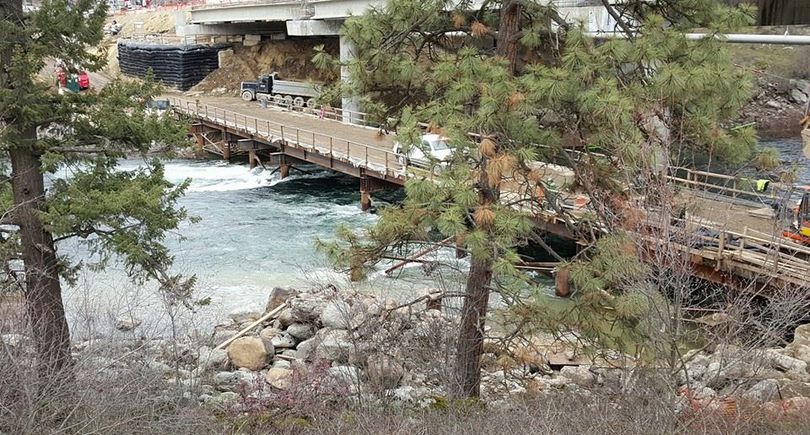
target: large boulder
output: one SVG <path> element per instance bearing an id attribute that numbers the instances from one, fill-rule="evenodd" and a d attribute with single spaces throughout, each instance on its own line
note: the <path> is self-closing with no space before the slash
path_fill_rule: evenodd
<path id="1" fill-rule="evenodd" d="M 240 337 L 232 342 L 227 349 L 228 356 L 235 367 L 244 368 L 256 371 L 264 367 L 267 363 L 268 351 L 263 340 L 257 337 Z"/>
<path id="2" fill-rule="evenodd" d="M 802 345 L 806 346 L 810 346 L 810 324 L 805 324 L 797 327 L 794 332 L 794 336 L 793 341 L 791 345 L 794 346 Z"/>
<path id="3" fill-rule="evenodd" d="M 291 323 L 315 323 L 320 321 L 321 315 L 324 309 L 326 302 L 323 298 L 320 293 L 302 293 L 295 297 L 288 300 Z"/>
<path id="4" fill-rule="evenodd" d="M 404 367 L 394 359 L 384 354 L 377 353 L 369 356 L 367 360 L 367 373 L 369 381 L 372 386 L 381 390 L 390 389 L 397 387 L 405 374 Z"/>
<path id="5" fill-rule="evenodd" d="M 333 330 L 325 328 L 318 331 L 315 336 L 298 344 L 296 352 L 299 359 L 303 361 L 308 361 L 325 360 L 341 362 L 347 362 L 352 346 L 350 339 L 350 334 L 345 330 Z"/>
<path id="6" fill-rule="evenodd" d="M 590 371 L 590 367 L 585 365 L 580 365 L 578 366 L 565 366 L 560 370 L 560 374 L 571 381 L 573 383 L 584 388 L 592 387 L 596 380 L 595 375 Z"/>
<path id="7" fill-rule="evenodd" d="M 790 379 L 803 381 L 810 380 L 810 376 L 807 371 L 807 363 L 796 358 L 783 354 L 784 350 L 780 349 L 767 349 L 764 354 L 765 361 L 769 363 L 772 368 L 785 372 L 785 376 Z"/>
<path id="8" fill-rule="evenodd" d="M 265 309 L 265 312 L 269 312 L 286 302 L 292 297 L 296 295 L 297 291 L 292 289 L 288 289 L 276 287 L 271 290 Z"/>
<path id="9" fill-rule="evenodd" d="M 200 367 L 202 371 L 212 368 L 220 368 L 224 367 L 228 360 L 228 355 L 226 350 L 222 349 L 212 349 L 206 346 L 202 346 L 198 351 L 198 367 Z"/>
<path id="10" fill-rule="evenodd" d="M 337 300 L 335 301 L 331 301 L 325 305 L 320 316 L 322 325 L 327 328 L 340 329 L 350 329 L 352 314 L 350 305 L 343 301 Z"/>
<path id="11" fill-rule="evenodd" d="M 779 385 L 777 381 L 772 379 L 765 379 L 753 385 L 748 391 L 742 394 L 743 398 L 760 402 L 765 402 L 779 398 Z"/>
<path id="12" fill-rule="evenodd" d="M 251 309 L 241 308 L 243 309 L 238 309 L 231 312 L 228 315 L 234 323 L 238 324 L 242 324 L 248 322 L 253 322 L 261 317 L 262 313 Z"/>
<path id="13" fill-rule="evenodd" d="M 300 341 L 307 340 L 311 338 L 315 335 L 316 328 L 309 324 L 295 323 L 288 326 L 286 332 L 297 340 Z"/>
<path id="14" fill-rule="evenodd" d="M 270 385 L 275 388 L 284 390 L 290 387 L 292 377 L 292 371 L 288 368 L 274 367 L 269 369 L 265 375 L 265 381 Z"/>
<path id="15" fill-rule="evenodd" d="M 123 332 L 127 332 L 131 331 L 140 326 L 142 322 L 141 320 L 131 316 L 124 316 L 116 319 L 115 326 L 116 329 Z"/>

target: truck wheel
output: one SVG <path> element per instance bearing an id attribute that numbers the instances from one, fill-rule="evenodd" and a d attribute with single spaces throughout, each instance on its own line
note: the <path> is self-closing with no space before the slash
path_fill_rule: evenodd
<path id="1" fill-rule="evenodd" d="M 310 98 L 306 100 L 306 104 L 305 102 L 307 108 L 314 109 L 316 105 L 316 102 L 314 98 Z"/>
<path id="2" fill-rule="evenodd" d="M 241 94 L 241 98 L 245 101 L 251 101 L 255 98 L 253 98 L 253 94 L 249 91 L 243 91 Z"/>
<path id="3" fill-rule="evenodd" d="M 293 100 L 292 96 L 288 95 L 285 95 L 283 98 L 284 105 L 291 108 Z"/>
<path id="4" fill-rule="evenodd" d="M 293 101 L 294 106 L 299 108 L 304 106 L 305 102 L 305 101 L 302 97 L 298 96 L 300 97 L 295 97 Z"/>

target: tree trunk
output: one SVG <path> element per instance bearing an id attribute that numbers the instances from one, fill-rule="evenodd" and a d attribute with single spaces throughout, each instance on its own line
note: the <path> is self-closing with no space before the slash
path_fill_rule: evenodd
<path id="1" fill-rule="evenodd" d="M 36 134 L 35 128 L 27 128 L 22 135 L 21 142 L 9 151 L 12 167 L 12 188 L 15 207 L 14 220 L 19 226 L 25 272 L 25 295 L 28 318 L 38 353 L 38 368 L 41 381 L 54 380 L 53 376 L 62 376 L 61 371 L 71 364 L 69 329 L 65 315 L 61 294 L 61 287 L 59 279 L 59 267 L 52 236 L 45 228 L 39 214 L 45 197 L 44 182 L 39 156 L 34 153 L 32 149 Z"/>
<path id="2" fill-rule="evenodd" d="M 455 370 L 456 374 L 455 397 L 478 397 L 480 393 L 480 362 L 483 349 L 483 334 L 489 298 L 489 291 L 492 275 L 492 261 L 488 259 L 481 260 L 473 258 L 467 283 L 457 347 L 456 364 Z"/>
<path id="3" fill-rule="evenodd" d="M 465 291 L 465 297 L 462 309 L 461 321 L 456 350 L 456 357 L 454 393 L 455 397 L 478 397 L 480 393 L 480 362 L 483 351 L 483 335 L 489 298 L 492 275 L 493 258 L 492 254 L 481 259 L 472 254 L 470 270 Z M 482 156 L 479 179 L 477 184 L 479 195 L 479 204 L 483 206 L 490 206 L 498 200 L 499 190 L 497 186 L 490 186 L 487 171 L 488 157 Z M 490 240 L 493 236 L 491 227 L 481 225 L 480 229 L 484 231 Z"/>
<path id="4" fill-rule="evenodd" d="M 514 74 L 517 68 L 518 50 L 518 35 L 520 31 L 520 23 L 522 12 L 522 6 L 519 0 L 505 0 L 502 4 L 500 14 L 500 20 L 497 38 L 497 54 L 507 60 L 510 74 Z"/>

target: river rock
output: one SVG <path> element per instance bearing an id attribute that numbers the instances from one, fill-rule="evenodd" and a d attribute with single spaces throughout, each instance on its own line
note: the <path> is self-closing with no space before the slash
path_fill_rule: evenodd
<path id="1" fill-rule="evenodd" d="M 240 385 L 251 385 L 255 384 L 257 375 L 250 371 L 236 370 L 238 371 L 224 371 L 216 373 L 213 377 L 213 381 L 216 388 L 221 391 L 226 391 L 235 389 Z"/>
<path id="2" fill-rule="evenodd" d="M 282 330 L 271 326 L 265 328 L 260 331 L 259 336 L 261 339 L 267 342 L 272 342 L 273 338 L 282 333 Z"/>
<path id="3" fill-rule="evenodd" d="M 764 379 L 754 385 L 747 391 L 743 394 L 743 398 L 760 402 L 766 402 L 779 397 L 779 385 L 777 381 L 772 379 Z"/>
<path id="4" fill-rule="evenodd" d="M 295 348 L 296 341 L 290 334 L 286 333 L 282 333 L 274 336 L 271 342 L 275 349 L 288 349 Z"/>
<path id="5" fill-rule="evenodd" d="M 240 337 L 232 342 L 227 349 L 228 356 L 232 364 L 236 367 L 249 369 L 254 371 L 259 370 L 265 366 L 267 362 L 268 350 L 263 340 L 257 337 Z"/>
<path id="6" fill-rule="evenodd" d="M 131 331 L 138 327 L 142 322 L 141 320 L 130 316 L 122 317 L 117 319 L 115 324 L 115 328 L 120 331 L 125 332 Z"/>
<path id="7" fill-rule="evenodd" d="M 228 314 L 229 318 L 236 324 L 241 324 L 253 322 L 261 317 L 262 313 L 256 311 L 251 309 L 242 308 L 233 311 Z"/>
<path id="8" fill-rule="evenodd" d="M 297 291 L 293 289 L 288 289 L 276 287 L 271 290 L 267 303 L 265 307 L 265 312 L 269 312 L 286 302 L 292 297 L 296 295 Z"/>
<path id="9" fill-rule="evenodd" d="M 338 300 L 327 303 L 324 307 L 320 317 L 321 318 L 321 322 L 324 327 L 336 329 L 350 329 L 352 313 L 350 305 L 343 301 Z"/>
<path id="10" fill-rule="evenodd" d="M 791 345 L 795 346 L 799 345 L 810 346 L 810 323 L 808 324 L 800 325 L 795 329 L 793 341 Z"/>
<path id="11" fill-rule="evenodd" d="M 333 330 L 325 328 L 318 331 L 314 337 L 298 344 L 296 351 L 298 360 L 306 361 L 327 360 L 331 361 L 344 362 L 348 361 L 349 354 L 352 344 L 349 340 L 350 336 L 347 330 Z"/>
<path id="12" fill-rule="evenodd" d="M 290 310 L 290 317 L 291 323 L 315 323 L 319 321 L 326 302 L 321 298 L 319 294 L 307 293 L 302 293 L 295 297 L 288 300 Z"/>
<path id="13" fill-rule="evenodd" d="M 290 386 L 292 378 L 292 370 L 285 368 L 278 367 L 274 367 L 269 369 L 265 375 L 265 381 L 273 387 L 279 389 L 285 390 Z"/>
<path id="14" fill-rule="evenodd" d="M 218 411 L 224 411 L 235 405 L 238 401 L 239 397 L 237 393 L 227 391 L 217 394 L 207 394 L 201 395 L 199 399 L 207 409 L 211 410 Z"/>
<path id="15" fill-rule="evenodd" d="M 203 346 L 198 351 L 198 366 L 204 370 L 211 368 L 221 368 L 227 363 L 228 357 L 227 351 L 223 349 L 213 349 Z"/>
<path id="16" fill-rule="evenodd" d="M 291 364 L 289 361 L 281 359 L 277 359 L 273 362 L 272 367 L 275 368 L 282 368 L 289 369 L 291 368 Z"/>
<path id="17" fill-rule="evenodd" d="M 342 365 L 344 366 L 336 366 L 329 368 L 328 375 L 330 379 L 340 386 L 346 386 L 359 385 L 362 379 L 362 373 L 357 367 Z"/>
<path id="18" fill-rule="evenodd" d="M 596 380 L 595 375 L 590 371 L 590 367 L 586 365 L 581 365 L 577 366 L 563 366 L 559 373 L 566 378 L 571 380 L 574 384 L 585 388 L 592 387 Z"/>
<path id="19" fill-rule="evenodd" d="M 803 104 L 807 103 L 808 99 L 808 96 L 803 91 L 794 88 L 790 92 L 790 96 L 791 100 L 798 104 Z"/>
<path id="20" fill-rule="evenodd" d="M 405 371 L 402 365 L 392 358 L 383 354 L 377 353 L 369 356 L 367 360 L 367 373 L 369 381 L 374 388 L 385 389 L 391 389 L 397 387 L 405 374 Z"/>
<path id="21" fill-rule="evenodd" d="M 810 379 L 810 376 L 807 371 L 807 363 L 803 361 L 783 354 L 783 350 L 771 349 L 767 349 L 764 354 L 765 360 L 770 363 L 771 367 L 778 370 L 784 371 L 786 376 L 790 379 L 804 381 Z"/>
<path id="22" fill-rule="evenodd" d="M 297 340 L 301 341 L 306 340 L 311 338 L 315 335 L 316 329 L 312 325 L 308 324 L 299 323 L 295 323 L 288 326 L 286 332 Z"/>
<path id="23" fill-rule="evenodd" d="M 294 320 L 292 314 L 292 310 L 289 308 L 284 308 L 279 314 L 274 323 L 278 321 L 279 329 L 280 329 L 294 323 Z"/>
<path id="24" fill-rule="evenodd" d="M 780 109 L 782 106 L 778 101 L 774 100 L 770 100 L 765 103 L 765 105 L 768 107 L 776 109 Z"/>

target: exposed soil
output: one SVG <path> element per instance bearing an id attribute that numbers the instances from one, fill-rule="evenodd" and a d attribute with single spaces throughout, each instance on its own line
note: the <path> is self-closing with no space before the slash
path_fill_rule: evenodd
<path id="1" fill-rule="evenodd" d="M 296 38 L 278 41 L 263 41 L 257 45 L 248 47 L 236 44 L 232 49 L 220 52 L 220 67 L 191 89 L 191 92 L 202 92 L 210 94 L 219 94 L 238 95 L 240 81 L 255 80 L 261 74 L 277 71 L 282 79 L 310 81 L 322 83 L 330 83 L 337 79 L 337 73 L 333 71 L 323 71 L 315 68 L 311 59 L 315 53 L 314 47 L 322 44 L 328 53 L 337 55 L 339 51 L 338 38 L 314 38 L 300 39 Z"/>

